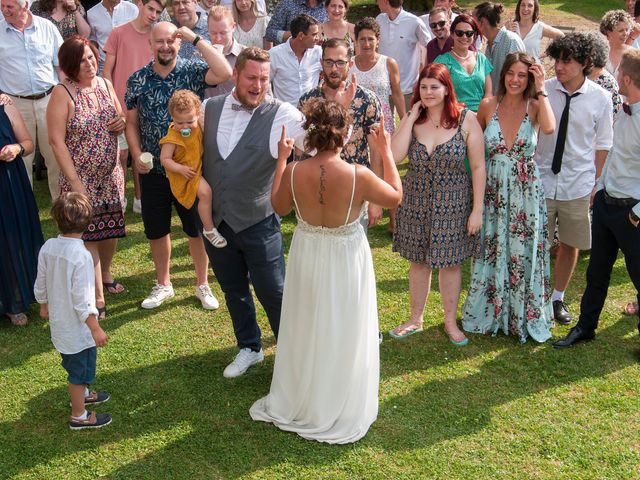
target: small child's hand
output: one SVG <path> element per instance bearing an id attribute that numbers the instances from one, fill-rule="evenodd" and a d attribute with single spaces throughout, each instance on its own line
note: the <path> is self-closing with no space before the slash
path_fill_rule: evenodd
<path id="1" fill-rule="evenodd" d="M 100 327 L 93 329 L 91 332 L 93 338 L 95 342 L 97 347 L 102 347 L 106 345 L 108 341 L 108 337 L 107 335 L 101 327 Z"/>
<path id="2" fill-rule="evenodd" d="M 48 304 L 44 303 L 45 304 L 40 304 L 40 314 L 41 318 L 46 319 L 48 319 L 49 315 L 48 308 Z"/>
<path id="3" fill-rule="evenodd" d="M 183 175 L 186 179 L 190 180 L 194 178 L 196 174 L 196 173 L 192 168 L 185 166 L 180 166 L 179 173 Z"/>

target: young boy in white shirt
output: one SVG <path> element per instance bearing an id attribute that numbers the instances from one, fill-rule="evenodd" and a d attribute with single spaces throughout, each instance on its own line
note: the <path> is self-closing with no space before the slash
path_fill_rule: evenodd
<path id="1" fill-rule="evenodd" d="M 92 209 L 88 198 L 79 192 L 64 193 L 53 203 L 51 214 L 61 233 L 58 237 L 47 240 L 39 252 L 37 277 L 34 287 L 35 298 L 40 304 L 40 316 L 49 319 L 52 342 L 62 357 L 62 365 L 68 373 L 68 387 L 71 400 L 71 417 L 68 426 L 73 430 L 102 427 L 112 422 L 111 415 L 85 411 L 85 404 L 96 404 L 105 402 L 111 397 L 107 392 L 91 391 L 87 388 L 95 379 L 96 363 L 96 347 L 106 345 L 108 337 L 98 323 L 95 302 L 95 278 L 93 261 L 81 238 L 92 217 Z"/>

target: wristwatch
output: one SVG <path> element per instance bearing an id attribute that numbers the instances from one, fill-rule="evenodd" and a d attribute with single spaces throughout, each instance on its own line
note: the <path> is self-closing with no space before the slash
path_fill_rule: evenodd
<path id="1" fill-rule="evenodd" d="M 538 91 L 535 93 L 539 96 L 548 97 L 548 93 L 546 91 L 542 90 Z"/>
<path id="2" fill-rule="evenodd" d="M 17 144 L 20 148 L 20 150 L 17 156 L 23 156 L 24 152 L 25 152 L 25 148 L 24 147 L 21 143 L 17 143 Z"/>

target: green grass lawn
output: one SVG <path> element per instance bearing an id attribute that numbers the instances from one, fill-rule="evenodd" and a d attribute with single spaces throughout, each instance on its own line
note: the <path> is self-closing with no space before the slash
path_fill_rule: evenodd
<path id="1" fill-rule="evenodd" d="M 112 400 L 96 409 L 114 414 L 113 424 L 99 431 L 71 432 L 66 424 L 69 411 L 65 375 L 50 341 L 48 326 L 32 309 L 29 325 L 23 329 L 10 327 L 8 320 L 0 324 L 0 478 L 78 479 L 102 477 L 126 479 L 167 478 L 308 478 L 559 479 L 640 479 L 640 364 L 637 359 L 640 343 L 635 327 L 636 319 L 620 314 L 620 305 L 635 294 L 621 259 L 616 265 L 597 341 L 566 351 L 556 351 L 548 344 L 519 344 L 515 338 L 473 336 L 469 347 L 457 348 L 448 343 L 441 324 L 442 308 L 436 281 L 427 309 L 425 331 L 401 343 L 386 337 L 381 347 L 380 417 L 363 440 L 352 446 L 331 446 L 310 442 L 249 418 L 248 409 L 254 400 L 268 392 L 274 359 L 274 343 L 262 309 L 259 319 L 265 333 L 266 361 L 235 381 L 222 378 L 222 370 L 236 353 L 230 318 L 224 304 L 214 313 L 203 312 L 193 294 L 193 275 L 184 237 L 174 223 L 172 274 L 177 296 L 155 311 L 144 311 L 138 306 L 154 282 L 154 274 L 139 215 L 128 213 L 128 237 L 121 242 L 114 263 L 114 275 L 128 287 L 125 294 L 108 298 L 109 316 L 104 325 L 111 343 L 99 352 L 97 387 L 112 392 Z M 408 314 L 407 263 L 391 251 L 385 222 L 369 232 L 376 266 L 381 330 L 386 331 L 405 320 Z M 577 314 L 588 256 L 582 256 L 568 296 L 570 309 Z M 56 234 L 49 215 L 44 181 L 36 184 L 46 238 Z M 289 217 L 282 224 L 288 246 L 295 222 Z M 554 335 L 565 335 L 567 327 L 557 327 Z M 212 286 L 221 299 L 219 285 Z"/>

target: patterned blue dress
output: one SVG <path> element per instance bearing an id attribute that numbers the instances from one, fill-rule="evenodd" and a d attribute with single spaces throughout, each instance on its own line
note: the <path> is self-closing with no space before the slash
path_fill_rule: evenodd
<path id="1" fill-rule="evenodd" d="M 483 255 L 474 265 L 467 299 L 464 307 L 463 327 L 466 332 L 496 334 L 500 329 L 507 335 L 516 335 L 523 344 L 529 336 L 541 343 L 550 338 L 552 311 L 550 299 L 549 260 L 547 245 L 547 218 L 545 198 L 536 163 L 533 158 L 537 142 L 537 136 L 527 112 L 521 124 L 512 148 L 508 150 L 500 126 L 496 110 L 484 132 L 487 155 L 487 181 L 485 194 L 483 227 L 482 231 Z"/>
<path id="2" fill-rule="evenodd" d="M 408 170 L 403 180 L 403 199 L 398 211 L 392 249 L 411 262 L 426 265 L 432 268 L 444 268 L 458 265 L 471 256 L 477 256 L 479 249 L 478 236 L 468 236 L 467 231 L 467 222 L 472 209 L 472 188 L 470 176 L 465 166 L 466 148 L 465 134 L 460 127 L 468 110 L 464 109 L 461 114 L 460 125 L 455 135 L 448 141 L 435 147 L 430 155 L 425 147 L 413 136 L 408 153 L 409 161 Z"/>

